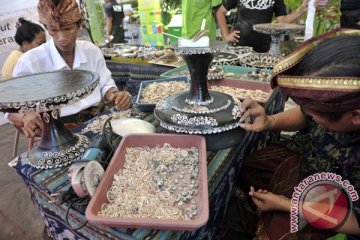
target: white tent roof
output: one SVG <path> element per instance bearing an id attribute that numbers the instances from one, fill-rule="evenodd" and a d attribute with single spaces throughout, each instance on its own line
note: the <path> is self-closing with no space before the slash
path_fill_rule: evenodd
<path id="1" fill-rule="evenodd" d="M 0 7 L 1 5 L 0 11 L 0 15 L 4 13 L 13 12 L 22 9 L 31 8 L 37 6 L 38 0 L 11 0 L 13 1 L 5 0 L 0 0 Z"/>

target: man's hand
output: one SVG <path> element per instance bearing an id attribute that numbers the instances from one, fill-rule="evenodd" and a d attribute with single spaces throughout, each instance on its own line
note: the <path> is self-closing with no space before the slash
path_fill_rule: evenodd
<path id="1" fill-rule="evenodd" d="M 107 35 L 106 38 L 105 42 L 108 43 L 110 43 L 113 39 L 114 38 L 113 35 Z"/>
<path id="2" fill-rule="evenodd" d="M 132 106 L 131 97 L 131 96 L 128 92 L 124 91 L 112 91 L 108 96 L 108 101 L 113 102 L 115 103 L 115 107 L 119 108 L 121 110 L 125 110 Z"/>
<path id="3" fill-rule="evenodd" d="M 40 137 L 42 133 L 43 128 L 43 124 L 40 114 L 33 111 L 29 111 L 24 114 L 22 119 L 23 125 L 23 131 L 26 137 L 30 138 L 35 137 Z"/>

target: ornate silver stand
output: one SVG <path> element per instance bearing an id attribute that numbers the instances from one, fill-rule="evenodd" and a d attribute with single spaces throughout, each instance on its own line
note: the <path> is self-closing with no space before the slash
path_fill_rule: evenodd
<path id="1" fill-rule="evenodd" d="M 43 169 L 53 168 L 65 166 L 69 164 L 74 160 L 79 159 L 84 152 L 90 141 L 83 135 L 74 134 L 66 128 L 58 115 L 58 110 L 67 105 L 78 101 L 90 94 L 97 86 L 99 79 L 96 73 L 85 71 L 74 70 L 72 71 L 62 71 L 37 74 L 16 78 L 6 81 L 0 83 L 0 111 L 13 113 L 20 112 L 24 112 L 32 110 L 40 113 L 44 126 L 39 144 L 28 152 L 28 158 L 30 165 L 36 168 Z"/>
<path id="2" fill-rule="evenodd" d="M 209 48 L 183 48 L 173 47 L 175 51 L 180 54 L 186 63 L 189 69 L 191 81 L 190 89 L 173 95 L 157 105 L 154 111 L 154 115 L 159 121 L 162 127 L 172 132 L 191 134 L 201 134 L 205 136 L 207 141 L 207 150 L 219 149 L 231 146 L 239 142 L 242 135 L 239 126 L 240 110 L 239 112 L 240 101 L 226 94 L 208 90 L 207 75 L 210 64 L 216 53 L 226 50 L 227 46 L 224 42 L 211 42 Z"/>
<path id="3" fill-rule="evenodd" d="M 286 35 L 294 34 L 304 30 L 305 27 L 297 24 L 285 23 L 265 23 L 263 24 L 257 24 L 253 26 L 254 30 L 264 34 L 268 34 L 271 35 L 271 45 L 270 49 L 269 54 L 279 56 L 281 55 L 280 47 L 280 43 L 283 36 Z"/>
<path id="4" fill-rule="evenodd" d="M 29 151 L 28 156 L 29 163 L 36 168 L 42 169 L 55 168 L 65 166 L 71 163 L 72 161 L 80 158 L 89 144 L 89 140 L 84 135 L 74 134 L 66 128 L 60 118 L 56 117 L 55 114 L 57 115 L 57 110 L 53 110 L 53 112 L 45 112 L 41 114 L 43 121 L 44 127 L 40 141 L 37 146 Z"/>

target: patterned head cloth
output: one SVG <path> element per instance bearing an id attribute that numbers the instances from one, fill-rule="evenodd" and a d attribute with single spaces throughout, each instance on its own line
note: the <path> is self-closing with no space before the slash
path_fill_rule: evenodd
<path id="1" fill-rule="evenodd" d="M 293 71 L 303 59 L 305 55 L 315 48 L 326 39 L 335 38 L 339 36 L 348 36 L 355 35 L 360 38 L 360 30 L 342 30 L 328 33 L 304 42 L 297 50 L 283 59 L 273 67 L 273 73 L 271 82 L 271 86 L 274 87 L 279 86 L 282 92 L 285 97 L 290 97 L 299 105 L 303 105 L 316 111 L 325 113 L 350 111 L 356 109 L 360 109 L 360 76 L 313 76 L 309 75 L 305 76 L 294 76 Z M 320 55 L 318 59 L 322 59 Z"/>
<path id="2" fill-rule="evenodd" d="M 53 0 L 39 0 L 38 7 L 38 11 L 40 22 L 47 26 L 60 27 L 74 23 L 78 21 L 82 18 L 78 5 L 75 0 L 60 0 L 56 7 Z"/>

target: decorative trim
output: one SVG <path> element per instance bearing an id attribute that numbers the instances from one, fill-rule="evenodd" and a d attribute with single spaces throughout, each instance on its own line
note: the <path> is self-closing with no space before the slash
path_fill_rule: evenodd
<path id="1" fill-rule="evenodd" d="M 210 98 L 210 99 L 205 101 L 195 100 L 189 100 L 187 97 L 185 100 L 186 103 L 191 105 L 195 105 L 206 106 L 211 104 L 212 102 L 213 104 L 214 99 L 211 95 Z"/>
<path id="2" fill-rule="evenodd" d="M 292 76 L 282 75 L 277 77 L 277 82 L 279 86 L 286 87 L 294 87 L 298 88 L 300 87 L 308 89 L 331 90 L 350 91 L 354 91 L 358 92 L 360 88 L 360 78 L 355 78 L 357 77 L 352 78 L 330 77 L 324 77 Z"/>
<path id="3" fill-rule="evenodd" d="M 231 105 L 231 101 L 229 99 L 228 102 L 223 106 L 218 108 L 212 109 L 208 109 L 207 107 L 196 105 L 185 106 L 184 108 L 180 108 L 175 106 L 172 106 L 171 109 L 179 112 L 193 114 L 210 114 L 219 112 L 225 110 Z M 189 108 L 186 107 L 193 107 L 193 109 Z M 198 108 L 200 109 L 195 109 Z"/>
<path id="4" fill-rule="evenodd" d="M 72 162 L 73 161 L 80 159 L 83 154 L 88 146 L 90 142 L 88 138 L 84 135 L 74 134 L 79 137 L 78 138 L 78 142 L 73 146 L 69 147 L 68 149 L 64 149 L 59 151 L 47 152 L 43 152 L 42 154 L 42 158 L 40 159 L 35 163 L 34 163 L 29 160 L 29 164 L 34 167 L 38 169 L 43 169 L 56 168 L 64 166 L 66 166 Z"/>
<path id="5" fill-rule="evenodd" d="M 232 110 L 232 113 L 233 119 L 236 119 L 241 117 L 242 113 L 240 109 L 240 104 L 241 104 L 240 100 L 233 96 L 232 98 L 234 102 L 234 106 Z"/>
<path id="6" fill-rule="evenodd" d="M 245 66 L 262 68 L 271 69 L 279 62 L 281 61 L 282 57 L 280 56 L 273 55 L 266 53 L 259 53 L 255 52 L 253 53 L 245 54 L 241 57 L 239 61 L 241 65 Z"/>
<path id="7" fill-rule="evenodd" d="M 240 124 L 238 121 L 234 123 L 220 127 L 216 127 L 205 129 L 197 129 L 189 128 L 182 126 L 176 126 L 168 124 L 164 122 L 160 121 L 160 126 L 171 131 L 179 133 L 194 134 L 215 134 L 231 130 L 240 126 Z"/>
<path id="8" fill-rule="evenodd" d="M 275 1 L 276 0 L 264 0 L 260 1 L 252 0 L 238 0 L 240 1 L 239 4 L 243 5 L 246 9 L 257 10 L 265 10 L 270 8 L 274 5 Z"/>
<path id="9" fill-rule="evenodd" d="M 258 32 L 274 36 L 275 35 L 279 36 L 282 35 L 289 35 L 297 33 L 304 30 L 306 28 L 302 25 L 291 23 L 259 23 L 261 24 L 257 24 L 253 25 L 253 29 Z"/>
<path id="10" fill-rule="evenodd" d="M 224 71 L 221 69 L 216 68 L 215 70 L 209 69 L 207 77 L 207 79 L 211 81 L 212 80 L 220 80 L 224 78 Z"/>
<path id="11" fill-rule="evenodd" d="M 211 66 L 217 66 L 232 65 L 236 65 L 238 64 L 240 59 L 240 55 L 239 55 L 235 53 L 220 52 L 220 53 L 216 55 L 211 64 Z M 223 57 L 220 55 L 223 55 L 226 54 L 231 55 L 227 57 L 232 57 L 230 58 Z"/>
<path id="12" fill-rule="evenodd" d="M 75 91 L 62 95 L 45 99 L 31 101 L 21 102 L 0 102 L 0 110 L 6 112 L 10 112 L 12 111 L 7 109 L 14 109 L 20 112 L 25 112 L 31 110 L 38 112 L 46 112 L 58 109 L 74 103 L 88 96 L 96 87 L 99 81 L 99 80 L 94 81 L 94 82 L 87 86 Z"/>
<path id="13" fill-rule="evenodd" d="M 294 66 L 299 62 L 301 61 L 305 54 L 322 42 L 326 39 L 335 38 L 333 37 L 342 36 L 359 35 L 359 31 L 357 30 L 349 29 L 345 29 L 343 30 L 330 32 L 328 33 L 312 39 L 310 40 L 298 50 L 289 55 L 285 58 L 280 61 L 274 66 L 272 75 L 274 76 L 284 71 L 289 69 Z"/>
<path id="14" fill-rule="evenodd" d="M 222 52 L 227 50 L 229 46 L 225 42 L 221 41 L 217 41 L 215 42 L 210 42 L 210 46 L 208 47 L 186 47 L 188 48 L 178 47 L 175 43 L 172 47 L 175 53 L 182 55 L 204 54 L 209 53 L 215 53 Z"/>
<path id="15" fill-rule="evenodd" d="M 176 124 L 188 126 L 186 125 L 193 125 L 200 126 L 207 125 L 214 126 L 218 126 L 218 123 L 216 119 L 212 117 L 208 116 L 204 116 L 194 117 L 188 118 L 188 116 L 181 114 L 176 114 L 172 116 L 171 115 L 171 120 Z"/>
<path id="16" fill-rule="evenodd" d="M 304 56 L 308 51 L 314 47 L 309 48 L 309 50 L 307 50 L 305 48 L 300 52 L 290 55 L 285 58 L 281 60 L 276 64 L 274 65 L 272 75 L 275 75 L 292 67 L 298 63 Z"/>

